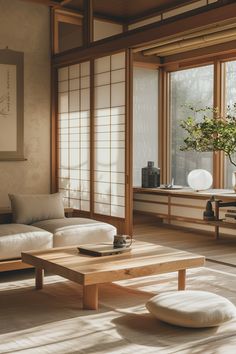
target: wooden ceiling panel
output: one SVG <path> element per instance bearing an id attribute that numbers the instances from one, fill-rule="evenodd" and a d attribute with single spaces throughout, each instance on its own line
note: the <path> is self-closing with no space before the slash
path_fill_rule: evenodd
<path id="1" fill-rule="evenodd" d="M 140 18 L 144 16 L 149 16 L 162 11 L 167 10 L 197 1 L 198 0 L 93 0 L 93 6 L 94 14 L 98 16 L 116 19 L 117 21 L 131 22 Z M 70 0 L 66 6 L 68 8 L 78 10 L 82 10 L 82 0 Z"/>

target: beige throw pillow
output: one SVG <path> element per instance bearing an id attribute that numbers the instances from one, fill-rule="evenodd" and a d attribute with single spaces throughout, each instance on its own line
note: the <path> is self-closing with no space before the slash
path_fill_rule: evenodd
<path id="1" fill-rule="evenodd" d="M 54 194 L 37 194 L 33 195 L 9 194 L 13 215 L 13 222 L 23 224 L 31 224 L 38 221 L 46 220 L 51 219 L 64 218 L 64 209 L 62 197 L 60 193 L 56 193 Z"/>
<path id="2" fill-rule="evenodd" d="M 150 313 L 160 320 L 161 320 L 170 324 L 186 327 L 193 327 L 198 328 L 219 326 L 221 324 L 236 317 L 236 308 L 228 299 L 213 293 L 202 291 L 195 291 L 188 290 L 184 291 L 165 292 L 150 299 L 146 304 L 146 306 Z"/>

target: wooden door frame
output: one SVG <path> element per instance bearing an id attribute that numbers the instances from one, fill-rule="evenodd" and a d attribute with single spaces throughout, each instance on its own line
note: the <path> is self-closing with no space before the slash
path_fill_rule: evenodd
<path id="1" fill-rule="evenodd" d="M 125 161 L 125 214 L 125 233 L 129 235 L 133 235 L 133 54 L 131 49 L 127 49 L 126 52 L 126 99 L 125 103 L 126 111 L 125 146 L 125 152 L 126 156 Z"/>

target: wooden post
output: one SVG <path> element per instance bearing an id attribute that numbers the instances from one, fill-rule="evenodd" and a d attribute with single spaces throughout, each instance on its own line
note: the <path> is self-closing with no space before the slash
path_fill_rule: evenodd
<path id="1" fill-rule="evenodd" d="M 90 62 L 90 217 L 93 218 L 94 216 L 94 197 L 95 193 L 94 190 L 95 176 L 94 172 L 95 166 L 95 146 L 94 139 L 95 141 L 95 136 L 94 131 L 95 133 L 94 114 L 94 103 L 95 99 L 94 90 L 95 92 L 94 83 L 94 59 L 91 59 Z"/>
<path id="2" fill-rule="evenodd" d="M 220 62 L 222 61 L 218 60 L 217 59 L 214 63 L 214 107 L 218 108 L 220 114 L 224 115 L 225 108 L 222 93 L 223 92 L 222 87 L 223 83 L 225 87 L 225 65 Z M 214 151 L 213 154 L 213 188 L 224 188 L 224 169 L 225 155 L 223 152 L 219 151 Z"/>
<path id="3" fill-rule="evenodd" d="M 178 290 L 185 290 L 186 280 L 186 269 L 182 269 L 184 270 L 179 270 L 178 273 Z"/>
<path id="4" fill-rule="evenodd" d="M 84 0 L 84 12 L 83 31 L 83 45 L 87 47 L 93 42 L 93 7 L 92 0 Z"/>
<path id="5" fill-rule="evenodd" d="M 57 94 L 58 90 L 57 73 L 57 69 L 51 67 L 51 160 L 50 181 L 51 182 L 50 187 L 51 193 L 54 193 L 58 191 L 58 180 L 57 176 L 58 172 L 58 144 L 57 140 L 58 132 L 58 111 L 57 107 L 58 103 L 58 99 Z"/>
<path id="6" fill-rule="evenodd" d="M 43 281 L 44 273 L 44 269 L 40 268 L 35 268 L 35 287 L 38 291 L 39 290 L 43 288 Z"/>
<path id="7" fill-rule="evenodd" d="M 158 138 L 160 143 L 159 146 L 158 158 L 161 174 L 160 178 L 162 183 L 170 183 L 171 178 L 170 173 L 170 146 L 169 148 L 170 140 L 170 119 L 168 102 L 169 96 L 169 74 L 163 68 L 159 68 L 159 100 L 158 104 L 159 106 L 158 111 L 159 109 L 158 133 Z"/>
<path id="8" fill-rule="evenodd" d="M 125 174 L 126 178 L 125 183 L 125 233 L 129 235 L 133 235 L 133 174 L 132 176 L 133 168 L 133 57 L 132 50 L 128 49 L 126 52 L 126 64 L 125 62 L 126 70 L 126 74 L 125 85 L 126 89 L 125 104 L 125 157 Z"/>
<path id="9" fill-rule="evenodd" d="M 219 219 L 219 208 L 220 200 L 216 200 L 215 203 L 215 218 L 217 222 Z M 216 225 L 215 228 L 215 238 L 218 239 L 219 239 L 219 225 Z"/>

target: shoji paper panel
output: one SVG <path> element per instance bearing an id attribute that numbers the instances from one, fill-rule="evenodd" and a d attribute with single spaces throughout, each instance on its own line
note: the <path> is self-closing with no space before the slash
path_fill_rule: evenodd
<path id="1" fill-rule="evenodd" d="M 147 165 L 147 161 L 154 161 L 156 167 L 158 164 L 158 88 L 158 71 L 155 69 L 136 67 L 134 67 L 133 74 L 133 186 L 140 186 L 142 182 L 141 169 Z"/>
<path id="2" fill-rule="evenodd" d="M 64 197 L 65 206 L 67 206 L 86 211 L 90 211 L 90 62 L 73 65 L 59 69 L 58 76 L 58 136 L 59 162 L 58 181 L 59 191 L 63 193 Z"/>
<path id="3" fill-rule="evenodd" d="M 95 60 L 95 66 L 94 70 L 95 76 L 95 103 L 94 122 L 95 134 L 94 138 L 95 148 L 94 156 L 95 160 L 94 183 L 94 189 L 95 193 L 94 198 L 94 212 L 100 214 L 108 215 L 123 218 L 125 217 L 125 52 L 113 55 L 104 57 Z"/>

